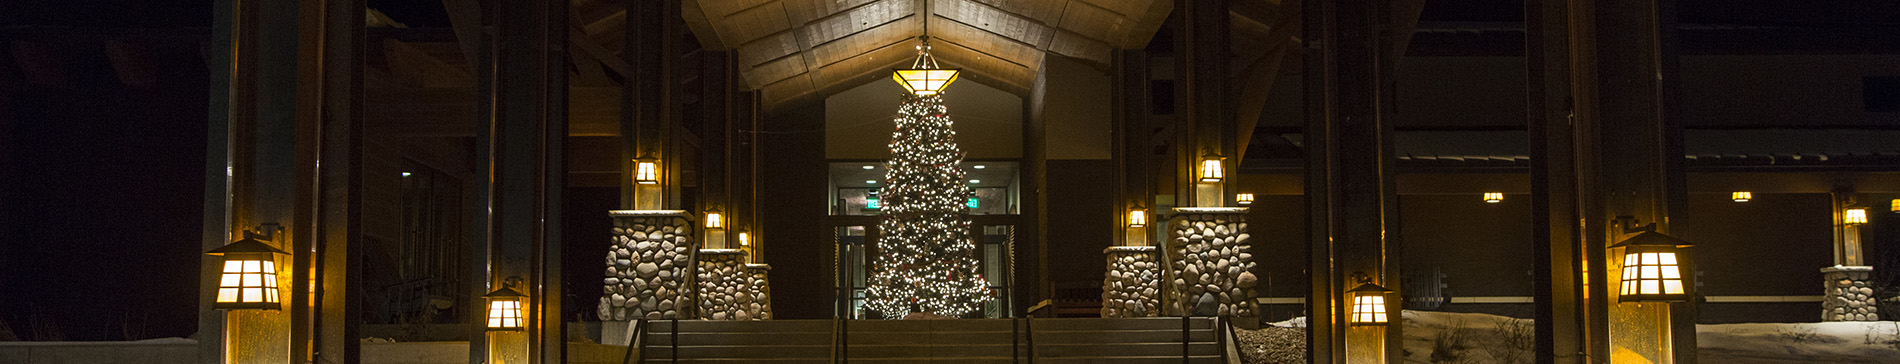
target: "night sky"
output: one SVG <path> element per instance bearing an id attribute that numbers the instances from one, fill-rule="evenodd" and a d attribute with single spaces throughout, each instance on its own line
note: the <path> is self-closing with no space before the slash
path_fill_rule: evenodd
<path id="1" fill-rule="evenodd" d="M 157 84 L 149 90 L 124 86 L 102 52 L 74 52 L 61 59 L 66 83 L 55 86 L 28 83 L 13 53 L 0 55 L 0 154 L 0 319 L 23 337 L 31 335 L 34 322 L 55 323 L 66 340 L 116 340 L 189 335 L 195 331 L 197 268 L 202 213 L 208 80 L 199 48 L 154 49 Z M 209 35 L 212 2 L 205 0 L 0 0 L 0 39 L 51 42 L 60 38 L 34 34 L 154 31 Z M 1680 18 L 1687 23 L 1817 26 L 1892 24 L 1900 20 L 1900 2 L 1829 1 L 1819 5 L 1760 0 L 1728 1 L 1681 1 Z M 1428 1 L 1424 21 L 1521 22 L 1521 3 L 1507 0 Z M 372 0 L 369 5 L 412 27 L 442 27 L 448 25 L 437 1 Z M 59 44 L 75 48 L 100 48 L 95 44 Z"/>

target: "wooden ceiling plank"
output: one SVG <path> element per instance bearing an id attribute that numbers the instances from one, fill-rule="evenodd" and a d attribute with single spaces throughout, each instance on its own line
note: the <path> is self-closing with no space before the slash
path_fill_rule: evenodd
<path id="1" fill-rule="evenodd" d="M 1069 1 L 1056 28 L 1070 31 L 1082 36 L 1105 42 L 1123 37 L 1127 32 L 1133 21 L 1113 11 L 1099 7 L 1084 1 Z"/>
<path id="2" fill-rule="evenodd" d="M 793 28 L 795 24 L 788 19 L 786 11 L 782 6 L 783 2 L 773 2 L 712 21 L 719 33 L 719 39 L 725 44 L 742 44 Z"/>
<path id="3" fill-rule="evenodd" d="M 859 57 L 872 57 L 887 56 L 883 50 L 892 45 L 909 41 L 908 54 L 899 58 L 911 59 L 915 54 L 915 37 L 910 35 L 918 32 L 919 24 L 911 18 L 907 18 L 903 21 L 893 22 L 872 30 L 854 34 L 841 39 L 813 47 L 810 51 L 814 56 L 816 67 L 825 67 Z M 869 60 L 873 63 L 890 60 L 889 59 Z"/>
<path id="4" fill-rule="evenodd" d="M 1040 63 L 1044 52 L 1036 46 L 978 28 L 970 25 L 944 18 L 936 18 L 932 26 L 935 38 L 958 45 L 1023 66 Z M 980 51 L 976 45 L 982 46 Z"/>
<path id="5" fill-rule="evenodd" d="M 1052 32 L 1052 27 L 1031 18 L 1009 12 L 1005 9 L 967 0 L 950 0 L 936 5 L 936 16 L 932 19 L 944 19 L 1008 38 L 1016 42 L 1030 45 L 1033 48 L 1045 48 Z M 937 21 L 931 25 L 936 28 L 943 21 Z"/>
<path id="6" fill-rule="evenodd" d="M 1111 63 L 1114 47 L 1103 41 L 1064 30 L 1059 30 L 1051 43 L 1048 52 L 1054 53 L 1081 60 L 1096 68 L 1106 70 Z"/>
<path id="7" fill-rule="evenodd" d="M 805 39 L 813 46 L 833 41 L 857 33 L 869 30 L 916 14 L 916 7 L 912 3 L 904 1 L 882 1 L 868 4 L 809 23 L 800 29 Z"/>

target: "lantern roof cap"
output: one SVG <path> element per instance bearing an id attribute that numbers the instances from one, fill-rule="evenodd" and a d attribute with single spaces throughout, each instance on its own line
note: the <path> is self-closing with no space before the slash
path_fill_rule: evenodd
<path id="1" fill-rule="evenodd" d="M 1358 293 L 1386 293 L 1392 291 L 1377 284 L 1367 282 L 1369 283 L 1363 283 L 1351 290 L 1351 292 Z"/>
<path id="2" fill-rule="evenodd" d="M 260 240 L 260 235 L 262 239 L 269 239 L 268 234 L 260 234 L 256 232 L 248 230 L 244 232 L 244 238 L 226 245 L 220 247 L 207 252 L 207 254 L 214 255 L 221 255 L 237 253 L 258 253 L 281 254 L 289 254 L 277 248 Z"/>
<path id="3" fill-rule="evenodd" d="M 503 298 L 526 297 L 526 295 L 509 287 L 505 286 L 482 296 L 484 297 L 489 298 Z"/>
<path id="4" fill-rule="evenodd" d="M 1663 246 L 1681 248 L 1691 247 L 1694 244 L 1684 240 L 1651 230 L 1652 231 L 1645 231 L 1629 238 L 1623 240 L 1612 246 L 1613 247 L 1644 246 Z"/>

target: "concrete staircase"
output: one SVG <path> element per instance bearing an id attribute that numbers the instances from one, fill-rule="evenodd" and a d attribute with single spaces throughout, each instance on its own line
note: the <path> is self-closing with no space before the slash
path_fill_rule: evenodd
<path id="1" fill-rule="evenodd" d="M 849 346 L 839 348 L 851 363 L 1031 363 L 1030 335 L 1025 320 L 991 319 L 962 320 L 913 320 L 909 321 L 857 320 L 847 322 Z M 678 321 L 677 348 L 672 345 L 675 335 L 672 321 L 650 321 L 641 360 L 648 363 L 671 363 L 676 349 L 680 363 L 830 363 L 833 356 L 834 320 L 783 320 L 740 322 Z M 1094 318 L 1034 319 L 1033 355 L 1036 363 L 1181 363 L 1183 351 L 1181 318 L 1102 319 Z M 1217 340 L 1215 322 L 1208 318 L 1190 319 L 1188 352 L 1192 363 L 1221 363 L 1222 347 Z"/>

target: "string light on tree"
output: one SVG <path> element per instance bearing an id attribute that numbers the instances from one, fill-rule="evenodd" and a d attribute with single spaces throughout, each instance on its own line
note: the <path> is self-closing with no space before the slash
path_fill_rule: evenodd
<path id="1" fill-rule="evenodd" d="M 882 223 L 874 274 L 867 290 L 867 307 L 891 319 L 901 318 L 912 312 L 924 312 L 953 317 L 975 312 L 991 299 L 993 294 L 980 274 L 975 246 L 969 234 L 970 224 L 966 199 L 972 193 L 960 165 L 964 156 L 955 141 L 950 119 L 939 95 L 921 95 L 909 94 L 901 107 L 890 146 L 892 155 L 886 164 L 886 177 L 880 189 Z"/>

